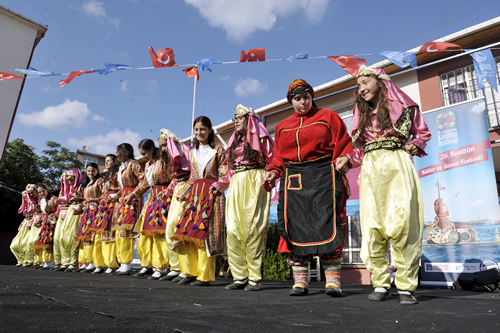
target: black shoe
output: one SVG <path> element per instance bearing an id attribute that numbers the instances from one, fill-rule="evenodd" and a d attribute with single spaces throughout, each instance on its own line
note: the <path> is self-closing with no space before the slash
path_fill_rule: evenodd
<path id="1" fill-rule="evenodd" d="M 180 284 L 190 284 L 190 283 L 195 281 L 196 279 L 196 277 L 194 276 L 188 276 L 184 278 L 177 283 Z"/>
<path id="2" fill-rule="evenodd" d="M 53 270 L 57 271 L 64 271 L 69 267 L 65 266 L 60 266 L 60 267 Z"/>
<path id="3" fill-rule="evenodd" d="M 203 281 L 197 280 L 196 281 L 189 284 L 192 286 L 208 286 L 212 283 Z"/>
<path id="4" fill-rule="evenodd" d="M 327 288 L 325 294 L 332 297 L 342 297 L 342 290 L 339 288 Z"/>
<path id="5" fill-rule="evenodd" d="M 67 272 L 72 272 L 78 268 L 76 267 L 69 267 L 65 270 L 63 271 Z"/>
<path id="6" fill-rule="evenodd" d="M 87 268 L 85 269 L 80 271 L 80 273 L 92 273 L 95 269 L 96 268 L 87 269 Z"/>
<path id="7" fill-rule="evenodd" d="M 225 286 L 225 289 L 228 290 L 233 290 L 244 289 L 246 286 L 248 282 L 243 283 L 239 283 L 233 282 L 234 283 Z"/>
<path id="8" fill-rule="evenodd" d="M 144 273 L 142 273 L 139 271 L 138 273 L 134 274 L 134 277 L 143 277 L 149 274 L 151 274 L 151 269 L 148 268 Z M 119 273 L 121 272 L 117 272 L 117 274 Z"/>
<path id="9" fill-rule="evenodd" d="M 168 275 L 168 274 L 164 276 L 159 279 L 161 281 L 172 281 L 179 276 L 179 274 L 175 275 Z"/>
<path id="10" fill-rule="evenodd" d="M 261 289 L 261 285 L 260 282 L 258 282 L 255 284 L 248 283 L 244 289 L 244 291 L 259 291 Z"/>
<path id="11" fill-rule="evenodd" d="M 179 275 L 173 279 L 172 278 L 172 282 L 178 282 L 182 281 L 185 277 L 183 277 Z"/>
<path id="12" fill-rule="evenodd" d="M 413 296 L 413 293 L 410 294 L 412 295 L 404 294 L 399 294 L 399 303 L 405 305 L 413 305 L 418 303 L 417 299 Z"/>
<path id="13" fill-rule="evenodd" d="M 372 301 L 376 301 L 379 302 L 384 300 L 386 296 L 390 295 L 389 294 L 389 289 L 388 291 L 387 288 L 385 292 L 378 292 L 374 291 L 370 294 L 368 295 L 368 299 Z"/>
<path id="14" fill-rule="evenodd" d="M 90 274 L 95 274 L 95 275 L 103 273 L 104 270 L 102 269 L 98 269 L 100 270 L 96 269 Z"/>
<path id="15" fill-rule="evenodd" d="M 152 280 L 158 280 L 165 275 L 161 274 L 159 277 L 155 277 L 154 274 L 153 275 L 148 277 L 147 279 Z"/>
<path id="16" fill-rule="evenodd" d="M 308 294 L 308 288 L 301 288 L 295 287 L 297 288 L 292 288 L 289 293 L 290 296 L 304 296 Z"/>
<path id="17" fill-rule="evenodd" d="M 121 271 L 116 273 L 116 275 L 131 275 L 132 270 L 127 270 L 129 271 Z"/>

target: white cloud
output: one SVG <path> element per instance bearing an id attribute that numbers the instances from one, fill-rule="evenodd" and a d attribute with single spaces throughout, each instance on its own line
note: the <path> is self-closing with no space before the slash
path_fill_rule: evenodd
<path id="1" fill-rule="evenodd" d="M 137 156 L 138 155 L 137 148 L 138 144 L 140 141 L 140 136 L 139 134 L 128 129 L 124 130 L 114 129 L 112 131 L 106 134 L 102 135 L 97 135 L 86 137 L 82 139 L 78 139 L 72 137 L 67 140 L 68 145 L 80 148 L 80 147 L 87 146 L 89 152 L 105 155 L 111 153 L 115 153 L 117 146 L 122 143 L 127 143 L 131 144 L 134 148 Z"/>
<path id="2" fill-rule="evenodd" d="M 480 199 L 476 200 L 472 203 L 472 206 L 476 206 L 474 207 L 482 205 L 486 202 L 484 200 Z"/>
<path id="3" fill-rule="evenodd" d="M 120 84 L 120 90 L 123 91 L 128 91 L 127 85 L 128 83 L 128 81 L 121 81 Z"/>
<path id="4" fill-rule="evenodd" d="M 108 23 L 114 26 L 118 29 L 120 24 L 120 19 L 115 18 L 107 16 L 106 10 L 104 7 L 104 3 L 96 0 L 92 0 L 84 3 L 83 3 L 82 7 L 84 12 L 88 14 L 97 18 L 98 19 L 107 21 Z"/>
<path id="5" fill-rule="evenodd" d="M 85 127 L 87 123 L 87 118 L 92 115 L 86 103 L 79 102 L 78 100 L 72 101 L 67 99 L 61 104 L 47 107 L 40 111 L 34 111 L 29 114 L 20 113 L 19 116 L 21 123 L 29 127 L 34 127 L 36 126 L 50 128 L 62 128 L 69 127 L 80 128 Z"/>
<path id="6" fill-rule="evenodd" d="M 267 88 L 267 82 L 261 83 L 259 80 L 251 78 L 246 78 L 248 79 L 239 79 L 234 89 L 235 94 L 239 97 L 246 97 L 251 95 L 255 95 L 263 93 Z"/>
<path id="7" fill-rule="evenodd" d="M 228 80 L 231 79 L 231 76 L 227 74 L 223 76 L 218 79 L 223 82 Z"/>
<path id="8" fill-rule="evenodd" d="M 94 113 L 92 115 L 92 120 L 94 120 L 96 122 L 105 122 L 109 123 L 109 120 Z"/>
<path id="9" fill-rule="evenodd" d="M 307 21 L 312 24 L 320 22 L 325 13 L 329 0 L 226 0 L 185 0 L 185 3 L 193 6 L 199 10 L 201 16 L 206 19 L 211 27 L 218 27 L 224 29 L 229 39 L 241 41 L 256 31 L 260 30 L 267 31 L 271 30 L 279 17 L 285 17 L 295 12 L 304 12 Z"/>
<path id="10" fill-rule="evenodd" d="M 475 113 L 479 114 L 485 112 L 486 110 L 485 106 L 483 102 L 482 102 L 473 106 L 471 110 L 471 113 Z"/>

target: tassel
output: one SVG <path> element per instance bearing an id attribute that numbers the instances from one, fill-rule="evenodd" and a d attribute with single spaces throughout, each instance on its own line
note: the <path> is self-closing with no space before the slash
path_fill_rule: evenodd
<path id="1" fill-rule="evenodd" d="M 149 216 L 148 215 L 147 222 L 150 222 L 151 220 L 151 216 Z"/>
<path id="2" fill-rule="evenodd" d="M 167 220 L 163 214 L 162 216 L 163 221 L 166 225 L 167 221 Z"/>
<path id="3" fill-rule="evenodd" d="M 180 224 L 176 224 L 175 228 L 176 227 L 178 230 L 180 228 Z"/>
<path id="4" fill-rule="evenodd" d="M 164 203 L 162 202 L 161 202 L 159 207 L 162 208 L 164 207 Z"/>
<path id="5" fill-rule="evenodd" d="M 132 209 L 129 213 L 130 216 L 134 216 L 134 212 Z"/>
<path id="6" fill-rule="evenodd" d="M 187 228 L 185 227 L 183 228 L 182 228 L 181 232 L 185 234 L 187 233 Z"/>
<path id="7" fill-rule="evenodd" d="M 170 196 L 168 199 L 167 197 L 167 203 L 170 203 L 172 201 Z"/>
<path id="8" fill-rule="evenodd" d="M 199 229 L 204 230 L 205 229 L 205 225 L 202 223 L 200 223 Z"/>
<path id="9" fill-rule="evenodd" d="M 192 230 L 196 230 L 198 228 L 196 224 L 193 224 L 192 229 Z"/>
<path id="10" fill-rule="evenodd" d="M 204 204 L 203 209 L 208 209 L 208 201 Z"/>
<path id="11" fill-rule="evenodd" d="M 205 197 L 202 193 L 200 196 L 200 202 L 204 201 L 205 199 Z"/>
<path id="12" fill-rule="evenodd" d="M 158 205 L 158 199 L 155 199 L 154 202 L 155 205 Z"/>
<path id="13" fill-rule="evenodd" d="M 198 212 L 202 211 L 201 210 L 201 204 L 198 204 L 197 209 Z"/>
<path id="14" fill-rule="evenodd" d="M 189 204 L 188 203 L 185 207 L 186 210 L 191 208 L 191 205 Z"/>
<path id="15" fill-rule="evenodd" d="M 165 215 L 166 214 L 166 210 L 164 209 L 162 209 L 161 212 L 162 215 Z"/>
<path id="16" fill-rule="evenodd" d="M 196 212 L 196 207 L 193 205 L 190 209 L 194 212 L 195 210 Z"/>
<path id="17" fill-rule="evenodd" d="M 202 215 L 203 219 L 208 219 L 208 216 L 206 212 L 202 212 L 204 213 Z"/>
<path id="18" fill-rule="evenodd" d="M 193 219 L 191 214 L 189 218 L 188 217 L 188 222 L 191 222 Z"/>

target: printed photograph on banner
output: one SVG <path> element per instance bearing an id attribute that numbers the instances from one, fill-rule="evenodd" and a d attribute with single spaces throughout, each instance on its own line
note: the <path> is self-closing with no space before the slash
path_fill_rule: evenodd
<path id="1" fill-rule="evenodd" d="M 486 116 L 485 99 L 481 98 L 424 113 L 424 118 L 433 136 L 426 149 L 427 157 L 413 159 L 418 174 L 424 203 L 424 225 L 422 259 L 422 284 L 449 285 L 460 276 L 473 273 L 494 266 L 500 268 L 500 215 L 491 145 Z"/>

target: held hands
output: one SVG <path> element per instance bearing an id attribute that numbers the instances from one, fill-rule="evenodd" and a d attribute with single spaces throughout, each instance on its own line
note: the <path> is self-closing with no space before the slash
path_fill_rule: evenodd
<path id="1" fill-rule="evenodd" d="M 345 156 L 342 156 L 337 159 L 335 167 L 337 171 L 342 173 L 345 174 L 350 170 L 349 162 L 349 158 Z"/>
<path id="2" fill-rule="evenodd" d="M 274 187 L 275 181 L 277 177 L 277 175 L 276 173 L 271 171 L 267 171 L 262 180 L 265 186 L 270 186 L 271 188 Z"/>
<path id="3" fill-rule="evenodd" d="M 411 156 L 416 156 L 418 153 L 418 147 L 416 145 L 412 144 L 408 144 L 404 146 L 406 152 Z"/>
<path id="4" fill-rule="evenodd" d="M 222 195 L 220 194 L 222 193 L 213 186 L 210 186 L 210 189 L 209 190 L 211 194 L 215 197 Z"/>

